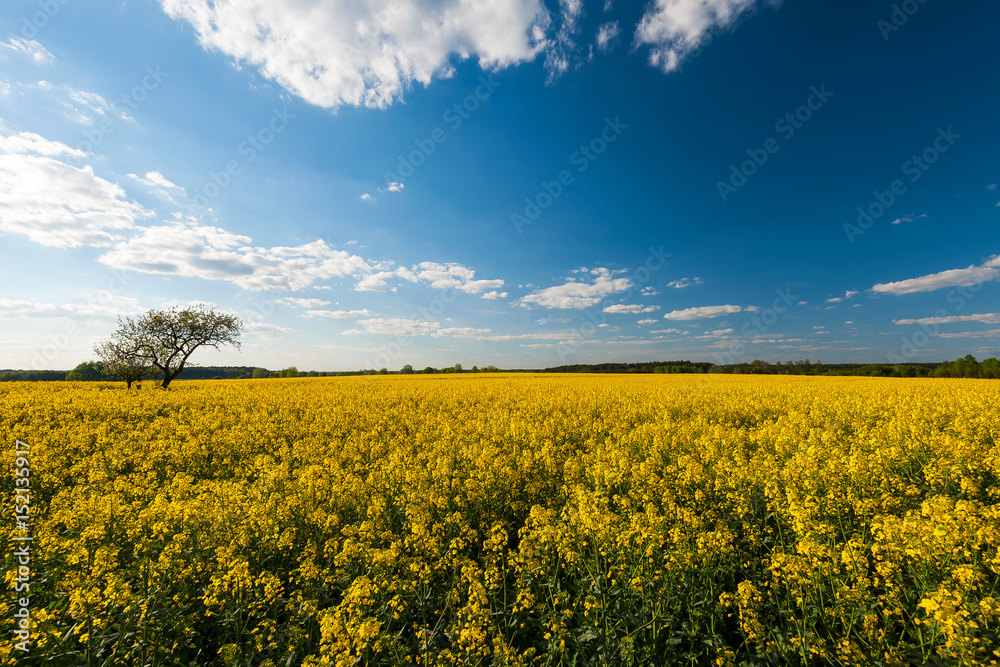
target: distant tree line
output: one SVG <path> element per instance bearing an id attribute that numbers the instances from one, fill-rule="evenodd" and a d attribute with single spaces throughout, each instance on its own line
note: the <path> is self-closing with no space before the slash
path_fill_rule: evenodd
<path id="1" fill-rule="evenodd" d="M 541 372 L 564 373 L 692 374 L 820 375 L 831 376 L 982 378 L 1000 380 L 1000 360 L 991 357 L 980 362 L 971 354 L 954 361 L 942 362 L 916 362 L 908 364 L 825 364 L 821 361 L 802 360 L 773 363 L 757 360 L 748 363 L 717 365 L 710 362 L 668 361 L 625 363 L 576 364 L 547 368 Z M 407 364 L 398 371 L 367 369 L 348 371 L 300 371 L 294 366 L 279 370 L 250 366 L 184 366 L 183 379 L 246 379 L 411 374 L 485 373 L 502 372 L 493 364 L 481 368 L 476 365 L 466 371 L 460 363 L 440 369 L 428 366 L 420 371 Z M 100 361 L 89 361 L 80 364 L 70 371 L 36 370 L 0 370 L 0 381 L 107 381 L 116 379 L 117 375 L 106 370 L 106 365 Z M 532 369 L 508 369 L 503 372 L 540 372 Z"/>
<path id="2" fill-rule="evenodd" d="M 784 375 L 866 376 L 873 377 L 935 377 L 1000 379 L 1000 360 L 993 357 L 980 362 L 971 354 L 955 361 L 938 363 L 926 362 L 916 362 L 908 364 L 861 364 L 855 363 L 825 364 L 821 361 L 813 362 L 809 359 L 774 363 L 758 360 L 747 363 L 720 365 L 707 362 L 674 361 L 662 362 L 579 364 L 547 368 L 545 372 L 570 373 L 574 372 L 595 373 L 653 373 L 657 374 L 690 373 Z"/>

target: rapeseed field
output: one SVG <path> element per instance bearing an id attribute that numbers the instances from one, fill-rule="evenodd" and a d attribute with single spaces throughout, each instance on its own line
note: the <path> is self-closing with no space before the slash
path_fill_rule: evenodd
<path id="1" fill-rule="evenodd" d="M 0 383 L 6 569 L 0 664 L 70 665 L 352 666 L 357 665 L 823 665 L 996 664 L 1000 658 L 1000 445 L 1000 382 L 968 380 L 721 376 L 463 375 L 176 382 L 166 391 L 104 383 Z M 30 467 L 30 521 L 19 527 L 13 517 L 18 467 Z M 30 591 L 18 590 L 17 538 L 30 534 Z M 14 646 L 20 597 L 29 597 L 30 639 L 26 652 Z M 31 448 L 19 463 L 16 440 Z"/>

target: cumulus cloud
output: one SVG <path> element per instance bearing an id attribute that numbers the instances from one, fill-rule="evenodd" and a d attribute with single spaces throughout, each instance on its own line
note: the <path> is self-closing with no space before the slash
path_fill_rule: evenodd
<path id="1" fill-rule="evenodd" d="M 727 315 L 739 313 L 743 311 L 742 307 L 735 305 L 722 305 L 720 306 L 713 306 L 697 307 L 679 310 L 675 310 L 665 314 L 663 318 L 669 320 L 691 320 L 721 317 Z"/>
<path id="2" fill-rule="evenodd" d="M 160 0 L 164 11 L 171 17 L 191 24 L 202 46 L 258 68 L 262 75 L 315 105 L 328 108 L 349 105 L 383 108 L 400 99 L 413 83 L 428 85 L 433 79 L 453 76 L 455 60 L 474 58 L 484 69 L 495 69 L 530 61 L 551 44 L 544 36 L 551 19 L 542 0 L 500 0 L 493 2 L 465 2 L 458 0 L 416 0 L 404 3 L 397 0 L 372 0 L 362 3 L 339 0 L 318 1 L 244 0 L 237 2 L 213 2 L 209 0 Z M 563 0 L 564 6 L 580 2 Z"/>
<path id="3" fill-rule="evenodd" d="M 655 0 L 647 9 L 635 31 L 635 44 L 651 46 L 649 60 L 650 64 L 668 73 L 676 70 L 688 54 L 701 46 L 712 34 L 729 29 L 744 15 L 762 4 L 777 5 L 773 0 Z"/>
<path id="4" fill-rule="evenodd" d="M 889 283 L 878 283 L 870 289 L 877 294 L 888 294 L 899 295 L 913 293 L 927 292 L 950 287 L 969 286 L 1000 279 L 1000 256 L 994 256 L 981 265 L 971 265 L 965 268 L 948 270 L 915 278 Z"/>
<path id="5" fill-rule="evenodd" d="M 507 293 L 496 291 L 504 286 L 505 281 L 501 279 L 476 279 L 474 270 L 457 263 L 422 262 L 409 268 L 401 267 L 391 270 L 379 271 L 366 276 L 356 284 L 355 291 L 374 291 L 379 292 L 392 291 L 396 289 L 390 281 L 404 280 L 413 283 L 425 282 L 435 289 L 453 289 L 466 294 L 481 294 L 484 299 L 506 298 Z"/>
<path id="6" fill-rule="evenodd" d="M 631 281 L 626 277 L 616 277 L 608 268 L 596 268 L 588 272 L 594 277 L 592 282 L 587 282 L 580 279 L 572 278 L 564 284 L 538 290 L 520 299 L 519 303 L 523 306 L 540 306 L 552 309 L 582 309 L 595 305 L 609 295 L 625 291 L 631 287 Z"/>
<path id="7" fill-rule="evenodd" d="M 323 240 L 294 247 L 253 247 L 251 238 L 219 228 L 191 223 L 178 222 L 140 228 L 137 234 L 100 257 L 99 261 L 110 266 L 146 273 L 229 281 L 245 289 L 260 290 L 268 289 L 299 290 L 321 280 L 370 272 L 369 264 L 363 258 L 330 248 Z"/>
<path id="8" fill-rule="evenodd" d="M 63 248 L 85 246 L 110 246 L 123 238 L 116 231 L 133 229 L 136 220 L 153 214 L 137 203 L 128 201 L 122 188 L 96 175 L 90 166 L 77 167 L 57 158 L 84 158 L 85 154 L 62 143 L 47 140 L 37 134 L 21 133 L 0 138 L 0 231 L 23 234 L 36 243 Z"/>

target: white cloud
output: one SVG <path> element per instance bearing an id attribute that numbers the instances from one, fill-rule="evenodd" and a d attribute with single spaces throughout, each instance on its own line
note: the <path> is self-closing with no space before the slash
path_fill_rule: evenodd
<path id="1" fill-rule="evenodd" d="M 871 288 L 873 292 L 897 295 L 932 291 L 949 287 L 976 285 L 980 283 L 1000 279 L 1000 256 L 994 256 L 981 266 L 971 265 L 963 269 L 954 269 L 896 282 L 876 284 Z"/>
<path id="2" fill-rule="evenodd" d="M 612 21 L 603 24 L 600 26 L 596 36 L 596 43 L 599 50 L 603 52 L 610 50 L 611 43 L 617 38 L 620 33 L 619 25 L 617 21 Z"/>
<path id="3" fill-rule="evenodd" d="M 678 289 L 683 289 L 693 285 L 699 285 L 703 283 L 702 279 L 699 277 L 688 278 L 686 277 L 679 280 L 673 281 L 665 285 L 668 287 Z"/>
<path id="4" fill-rule="evenodd" d="M 892 225 L 899 225 L 905 223 L 913 222 L 914 220 L 919 219 L 925 218 L 928 216 L 926 214 L 922 214 L 918 216 L 909 215 L 900 217 L 896 219 L 891 222 Z"/>
<path id="5" fill-rule="evenodd" d="M 949 333 L 941 333 L 937 334 L 937 337 L 949 339 L 958 338 L 995 338 L 1000 339 L 1000 328 L 991 330 L 971 332 Z"/>
<path id="6" fill-rule="evenodd" d="M 647 325 L 654 324 L 658 323 L 659 320 L 655 319 L 642 319 L 637 322 L 637 324 L 642 325 Z"/>
<path id="7" fill-rule="evenodd" d="M 0 42 L 0 47 L 12 51 L 27 58 L 40 65 L 50 63 L 54 61 L 54 56 L 37 41 L 16 37 L 12 37 L 6 42 Z"/>
<path id="8" fill-rule="evenodd" d="M 456 0 L 416 0 L 404 3 L 393 0 L 370 0 L 364 3 L 336 0 L 321 2 L 270 0 L 242 0 L 238 2 L 212 2 L 208 0 L 159 0 L 167 15 L 191 23 L 203 48 L 220 51 L 240 62 L 256 66 L 262 75 L 313 104 L 328 108 L 349 105 L 383 108 L 400 99 L 413 82 L 428 85 L 433 79 L 453 76 L 455 60 L 474 58 L 483 69 L 496 69 L 532 60 L 550 43 L 543 35 L 551 20 L 542 0 L 506 0 L 491 2 L 472 2 Z"/>
<path id="9" fill-rule="evenodd" d="M 697 307 L 672 311 L 664 315 L 663 318 L 669 320 L 690 320 L 720 317 L 731 314 L 742 312 L 744 308 L 734 305 L 723 305 L 721 306 L 715 306 Z"/>
<path id="10" fill-rule="evenodd" d="M 82 298 L 80 303 L 57 304 L 34 301 L 0 298 L 0 318 L 34 318 L 59 317 L 73 320 L 90 321 L 97 319 L 115 320 L 119 314 L 131 314 L 141 312 L 138 301 L 130 297 L 105 294 L 101 295 L 87 295 Z"/>
<path id="11" fill-rule="evenodd" d="M 146 173 L 145 177 L 141 177 L 135 174 L 129 174 L 126 176 L 163 197 L 176 204 L 177 203 L 171 194 L 176 193 L 184 194 L 185 190 L 167 179 L 159 172 L 154 171 Z M 181 214 L 175 212 L 174 216 L 180 218 Z"/>
<path id="12" fill-rule="evenodd" d="M 605 268 L 597 268 L 588 272 L 595 276 L 594 282 L 590 283 L 572 279 L 565 284 L 542 289 L 532 293 L 520 299 L 520 305 L 527 307 L 535 305 L 553 309 L 582 309 L 595 305 L 609 295 L 627 290 L 631 285 L 630 279 L 624 277 L 615 278 L 610 270 Z"/>
<path id="13" fill-rule="evenodd" d="M 708 35 L 731 28 L 740 17 L 761 4 L 763 0 L 655 0 L 647 10 L 636 29 L 635 40 L 636 45 L 651 45 L 649 63 L 668 73 L 677 69 L 688 54 L 699 47 Z M 777 2 L 766 2 L 773 5 Z"/>
<path id="14" fill-rule="evenodd" d="M 1000 313 L 986 313 L 982 314 L 978 314 L 959 316 L 928 317 L 916 319 L 907 319 L 893 320 L 894 324 L 901 325 L 924 324 L 943 324 L 963 322 L 978 322 L 986 324 L 1000 324 Z"/>
<path id="15" fill-rule="evenodd" d="M 357 335 L 372 334 L 379 335 L 412 336 L 423 334 L 432 334 L 441 328 L 440 323 L 398 318 L 370 318 L 356 322 L 363 328 L 344 331 L 344 335 Z"/>
<path id="16" fill-rule="evenodd" d="M 840 303 L 846 300 L 849 300 L 861 293 L 855 290 L 849 290 L 845 292 L 845 297 L 835 297 L 826 299 L 826 303 Z"/>
<path id="17" fill-rule="evenodd" d="M 499 279 L 489 280 L 475 280 L 475 271 L 456 263 L 450 263 L 444 264 L 432 262 L 422 262 L 411 269 L 413 276 L 412 280 L 428 281 L 434 289 L 456 289 L 464 293 L 477 294 L 490 290 L 494 290 L 503 287 L 504 281 Z"/>
<path id="18" fill-rule="evenodd" d="M 363 201 L 374 201 L 375 199 L 371 194 L 367 193 L 363 193 L 360 197 Z"/>
<path id="19" fill-rule="evenodd" d="M 286 297 L 275 301 L 277 304 L 289 306 L 295 308 L 317 308 L 321 306 L 330 305 L 330 302 L 322 299 L 314 298 L 302 298 Z"/>
<path id="20" fill-rule="evenodd" d="M 115 109 L 99 94 L 65 88 L 66 99 L 59 100 L 60 104 L 64 109 L 63 114 L 69 119 L 75 122 L 86 125 L 93 125 L 96 119 L 113 113 L 124 120 L 133 120 L 123 108 Z"/>
<path id="21" fill-rule="evenodd" d="M 583 5 L 582 0 L 559 0 L 560 13 L 559 17 L 561 21 L 559 29 L 551 39 L 546 43 L 545 62 L 545 67 L 548 72 L 548 81 L 552 80 L 568 70 L 571 60 L 575 58 L 576 47 L 575 36 L 578 32 L 580 27 L 579 21 L 583 13 Z M 543 24 L 546 29 L 549 25 L 550 21 L 547 17 Z"/>
<path id="22" fill-rule="evenodd" d="M 644 307 L 640 305 L 630 305 L 618 304 L 604 308 L 602 312 L 614 314 L 624 314 L 622 313 L 636 314 L 651 313 L 659 310 L 660 306 L 648 306 Z"/>
<path id="23" fill-rule="evenodd" d="M 136 235 L 99 258 L 106 265 L 147 273 L 229 281 L 243 288 L 252 290 L 279 289 L 300 290 L 320 280 L 365 273 L 371 269 L 361 257 L 328 247 L 323 240 L 295 247 L 252 247 L 250 237 L 235 234 L 223 229 L 191 223 L 173 223 L 141 228 Z"/>
<path id="24" fill-rule="evenodd" d="M 486 328 L 482 329 L 478 329 L 470 327 L 444 327 L 431 334 L 433 337 L 449 337 L 462 338 L 479 339 L 483 336 L 490 333 L 492 329 Z"/>
<path id="25" fill-rule="evenodd" d="M 166 179 L 159 171 L 146 172 L 145 177 L 140 177 L 135 174 L 127 174 L 128 177 L 146 186 L 154 189 L 173 190 L 178 190 L 183 191 L 183 188 Z"/>
<path id="26" fill-rule="evenodd" d="M 136 203 L 127 201 L 121 187 L 95 175 L 91 166 L 78 167 L 54 158 L 61 157 L 83 158 L 85 154 L 62 143 L 47 140 L 37 134 L 21 133 L 0 138 L 0 177 L 0 231 L 23 234 L 36 243 L 63 248 L 83 246 L 110 246 L 122 238 L 115 231 L 133 229 L 136 220 L 153 214 Z"/>
<path id="27" fill-rule="evenodd" d="M 405 280 L 412 283 L 426 282 L 436 289 L 454 289 L 467 294 L 482 294 L 482 298 L 489 299 L 506 298 L 507 292 L 496 292 L 497 288 L 503 287 L 504 283 L 503 279 L 481 280 L 475 279 L 475 270 L 456 263 L 423 262 L 410 268 L 400 267 L 393 270 L 380 271 L 366 276 L 358 282 L 355 291 L 396 291 L 388 280 L 396 278 Z"/>
<path id="28" fill-rule="evenodd" d="M 394 291 L 387 281 L 387 278 L 393 277 L 397 274 L 391 271 L 387 272 L 383 271 L 374 273 L 366 276 L 356 284 L 355 290 L 365 292 L 377 292 Z"/>
<path id="29" fill-rule="evenodd" d="M 294 333 L 293 329 L 271 323 L 263 322 L 255 322 L 251 321 L 244 324 L 248 333 L 253 334 L 254 336 L 263 340 L 275 340 L 279 338 L 274 334 L 283 334 Z"/>
<path id="30" fill-rule="evenodd" d="M 677 334 L 682 333 L 681 331 L 675 328 L 667 328 L 669 329 L 657 330 L 652 330 L 648 333 L 653 334 Z"/>
<path id="31" fill-rule="evenodd" d="M 64 156 L 82 158 L 86 156 L 84 152 L 74 149 L 63 143 L 49 140 L 35 133 L 21 132 L 21 133 L 5 136 L 0 135 L 0 151 L 12 154 L 32 154 L 50 157 L 57 157 Z"/>
<path id="32" fill-rule="evenodd" d="M 402 183 L 393 181 L 389 183 L 385 188 L 379 188 L 379 192 L 401 192 L 405 189 L 405 185 Z"/>
<path id="33" fill-rule="evenodd" d="M 308 310 L 306 314 L 309 317 L 321 317 L 333 319 L 342 319 L 360 317 L 371 317 L 374 313 L 365 308 L 360 310 Z"/>

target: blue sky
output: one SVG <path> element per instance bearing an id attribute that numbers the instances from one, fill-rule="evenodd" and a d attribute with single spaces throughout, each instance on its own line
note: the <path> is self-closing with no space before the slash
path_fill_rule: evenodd
<path id="1" fill-rule="evenodd" d="M 196 362 L 328 370 L 453 364 L 532 368 L 584 362 L 689 359 L 728 363 L 753 360 L 924 361 L 1000 355 L 1000 142 L 996 28 L 1000 6 L 979 2 L 656 0 L 647 3 L 517 0 L 489 3 L 309 0 L 142 0 L 136 1 L 12 0 L 0 14 L 0 200 L 0 368 L 70 368 L 91 357 L 93 343 L 112 332 L 118 315 L 202 302 L 239 315 L 247 324 L 243 349 L 199 352 Z"/>

